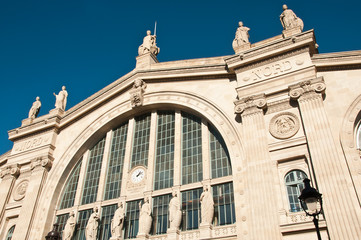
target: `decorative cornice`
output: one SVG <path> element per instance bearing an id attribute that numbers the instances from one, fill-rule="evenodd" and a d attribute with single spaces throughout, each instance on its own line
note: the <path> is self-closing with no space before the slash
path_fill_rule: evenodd
<path id="1" fill-rule="evenodd" d="M 238 114 L 246 115 L 258 112 L 261 108 L 262 110 L 267 108 L 267 103 L 265 94 L 260 94 L 258 95 L 254 95 L 243 98 L 234 102 L 235 106 L 235 113 Z"/>
<path id="2" fill-rule="evenodd" d="M 41 157 L 37 157 L 32 160 L 31 161 L 30 167 L 32 171 L 36 170 L 37 169 L 41 169 L 43 168 L 47 170 L 48 171 L 50 170 L 52 166 L 53 158 L 52 156 L 39 156 Z"/>
<path id="3" fill-rule="evenodd" d="M 0 178 L 4 178 L 5 176 L 10 175 L 16 178 L 17 177 L 19 176 L 20 172 L 20 165 L 18 164 L 13 164 L 15 165 L 10 165 L 5 167 L 2 169 L 1 170 L 0 174 Z"/>
<path id="4" fill-rule="evenodd" d="M 300 98 L 301 96 L 304 98 L 311 98 L 319 95 L 315 95 L 315 93 L 319 93 L 323 94 L 326 88 L 326 85 L 322 77 L 314 79 L 305 81 L 289 86 L 289 94 L 290 98 L 296 100 Z"/>

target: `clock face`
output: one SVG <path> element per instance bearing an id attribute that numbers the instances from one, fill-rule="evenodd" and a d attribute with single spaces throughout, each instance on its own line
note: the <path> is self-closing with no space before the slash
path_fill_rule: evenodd
<path id="1" fill-rule="evenodd" d="M 145 175 L 145 170 L 142 168 L 138 168 L 136 169 L 135 169 L 131 175 L 131 181 L 134 183 L 138 183 L 142 181 L 144 179 Z"/>

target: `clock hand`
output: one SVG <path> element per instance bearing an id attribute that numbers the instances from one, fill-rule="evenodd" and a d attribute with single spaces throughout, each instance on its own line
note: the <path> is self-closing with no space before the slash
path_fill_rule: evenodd
<path id="1" fill-rule="evenodd" d="M 141 172 L 140 172 L 135 176 L 137 177 L 143 173 Z"/>

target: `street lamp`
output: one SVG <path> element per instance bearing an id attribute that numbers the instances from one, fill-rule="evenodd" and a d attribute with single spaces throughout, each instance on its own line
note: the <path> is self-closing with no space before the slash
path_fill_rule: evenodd
<path id="1" fill-rule="evenodd" d="M 58 224 L 53 224 L 53 230 L 49 232 L 45 238 L 47 240 L 61 240 L 61 238 L 60 234 L 57 230 Z"/>
<path id="2" fill-rule="evenodd" d="M 306 178 L 304 180 L 305 187 L 302 191 L 300 196 L 299 197 L 300 202 L 303 209 L 308 216 L 313 216 L 313 220 L 316 230 L 318 238 L 318 240 L 321 240 L 321 237 L 318 224 L 318 217 L 319 215 L 322 211 L 322 194 L 320 193 L 314 188 L 310 186 L 310 180 Z"/>

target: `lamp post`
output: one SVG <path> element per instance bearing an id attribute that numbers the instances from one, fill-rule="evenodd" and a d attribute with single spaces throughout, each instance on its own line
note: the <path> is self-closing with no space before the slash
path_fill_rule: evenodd
<path id="1" fill-rule="evenodd" d="M 300 202 L 303 209 L 308 216 L 313 216 L 313 221 L 316 229 L 318 240 L 321 240 L 321 237 L 318 224 L 318 217 L 319 215 L 322 211 L 322 194 L 317 191 L 316 189 L 310 186 L 310 180 L 306 178 L 304 181 L 305 187 L 302 191 L 300 196 L 299 197 Z"/>
<path id="2" fill-rule="evenodd" d="M 47 240 L 61 240 L 61 238 L 60 234 L 57 230 L 58 224 L 53 224 L 53 230 L 49 232 L 45 238 Z"/>

